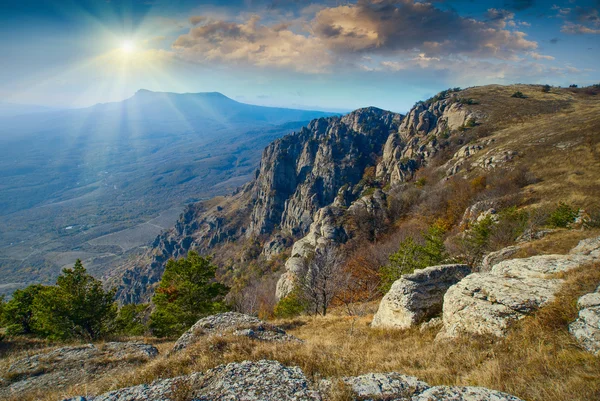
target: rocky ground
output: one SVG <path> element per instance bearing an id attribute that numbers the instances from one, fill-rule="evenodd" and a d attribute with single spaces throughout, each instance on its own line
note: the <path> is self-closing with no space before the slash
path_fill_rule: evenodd
<path id="1" fill-rule="evenodd" d="M 478 387 L 430 386 L 414 377 L 394 373 L 365 375 L 357 377 L 343 377 L 337 387 L 330 381 L 320 382 L 320 391 L 313 389 L 309 381 L 298 367 L 287 367 L 276 361 L 261 360 L 253 362 L 232 363 L 220 366 L 207 372 L 158 381 L 151 384 L 122 389 L 95 397 L 75 397 L 64 401 L 173 401 L 183 399 L 202 401 L 318 401 L 329 398 L 342 384 L 353 401 L 383 400 L 406 401 L 520 401 L 519 398 L 500 392 Z"/>
<path id="2" fill-rule="evenodd" d="M 11 364 L 0 382 L 0 397 L 16 396 L 30 392 L 50 388 L 55 389 L 66 388 L 70 385 L 79 384 L 119 368 L 140 365 L 158 356 L 158 349 L 148 344 L 127 342 L 123 343 L 112 342 L 99 345 L 91 344 L 59 348 L 46 352 L 41 352 L 18 360 Z"/>

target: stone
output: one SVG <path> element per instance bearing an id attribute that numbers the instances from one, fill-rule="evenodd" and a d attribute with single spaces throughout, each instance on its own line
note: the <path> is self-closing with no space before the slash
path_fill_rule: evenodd
<path id="1" fill-rule="evenodd" d="M 525 317 L 553 300 L 563 281 L 555 277 L 556 273 L 566 272 L 587 263 L 598 260 L 600 249 L 600 237 L 582 240 L 568 255 L 541 255 L 520 259 L 505 260 L 496 264 L 487 272 L 473 273 L 448 289 L 444 297 L 443 316 L 444 329 L 438 334 L 438 339 L 458 336 L 463 333 L 504 336 L 512 323 Z M 573 330 L 581 331 L 581 327 L 575 325 Z"/>
<path id="2" fill-rule="evenodd" d="M 415 377 L 409 376 L 394 372 L 389 373 L 371 373 L 360 376 L 342 378 L 342 381 L 351 388 L 356 398 L 360 400 L 377 400 L 395 398 L 405 399 L 410 400 L 412 396 L 420 393 L 429 388 L 428 384 L 419 380 Z"/>
<path id="3" fill-rule="evenodd" d="M 454 264 L 434 266 L 418 270 L 411 274 L 404 275 L 392 285 L 391 289 L 383 298 L 371 325 L 377 327 L 398 328 L 402 329 L 414 326 L 426 319 L 434 316 L 442 311 L 444 295 L 449 288 L 471 273 L 471 269 L 468 265 Z"/>
<path id="4" fill-rule="evenodd" d="M 480 387 L 469 387 L 447 386 L 436 386 L 429 389 L 418 395 L 413 397 L 412 401 L 522 401 L 522 400 L 514 396 L 501 392 Z"/>
<path id="5" fill-rule="evenodd" d="M 265 322 L 255 317 L 235 312 L 229 312 L 210 316 L 201 319 L 195 324 L 178 339 L 170 353 L 171 354 L 182 350 L 197 342 L 201 337 L 206 336 L 218 335 L 220 336 L 228 334 L 236 336 L 248 337 L 256 340 L 277 342 L 294 341 L 301 341 L 295 337 L 286 334 L 284 330 L 278 327 Z"/>
<path id="6" fill-rule="evenodd" d="M 83 383 L 90 378 L 98 378 L 114 369 L 137 364 L 150 360 L 158 355 L 158 350 L 153 346 L 148 344 L 129 342 L 111 342 L 96 346 L 91 344 L 79 346 L 65 347 L 36 354 L 16 361 L 7 369 L 7 374 L 18 379 L 7 381 L 0 385 L 0 398 L 9 395 L 15 395 L 50 387 L 55 388 L 60 388 L 77 383 Z"/>
<path id="7" fill-rule="evenodd" d="M 598 287 L 595 292 L 584 295 L 578 299 L 578 304 L 579 312 L 578 317 L 574 322 L 569 325 L 569 331 L 579 342 L 584 349 L 596 355 L 600 355 L 600 287 Z"/>
<path id="8" fill-rule="evenodd" d="M 510 258 L 516 254 L 521 248 L 518 246 L 510 246 L 494 252 L 492 252 L 487 254 L 483 259 L 479 268 L 479 272 L 489 272 L 493 266 L 501 262 Z"/>

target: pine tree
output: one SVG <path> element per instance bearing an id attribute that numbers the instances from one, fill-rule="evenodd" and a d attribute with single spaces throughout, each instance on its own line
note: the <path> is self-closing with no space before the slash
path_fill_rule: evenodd
<path id="1" fill-rule="evenodd" d="M 117 307 L 114 300 L 115 290 L 105 291 L 101 282 L 87 273 L 80 260 L 77 260 L 72 269 L 64 269 L 58 278 L 55 286 L 47 287 L 36 296 L 33 303 L 34 314 L 33 319 L 36 330 L 51 338 L 62 339 L 77 337 L 89 340 L 95 340 L 103 337 L 113 332 L 115 328 L 115 321 L 117 314 Z"/>
<path id="2" fill-rule="evenodd" d="M 224 285 L 214 280 L 217 267 L 213 265 L 210 257 L 202 257 L 198 253 L 190 251 L 187 258 L 176 260 L 172 259 L 168 261 L 160 283 L 152 299 L 155 309 L 151 316 L 150 328 L 154 334 L 160 337 L 172 336 L 181 334 L 202 317 L 225 310 L 223 299 L 229 289 Z"/>
<path id="3" fill-rule="evenodd" d="M 31 285 L 23 289 L 16 290 L 12 295 L 12 299 L 5 304 L 2 313 L 2 319 L 3 324 L 6 328 L 7 334 L 11 335 L 30 334 L 35 334 L 35 330 L 33 326 L 33 303 L 35 298 L 45 287 L 41 285 Z"/>

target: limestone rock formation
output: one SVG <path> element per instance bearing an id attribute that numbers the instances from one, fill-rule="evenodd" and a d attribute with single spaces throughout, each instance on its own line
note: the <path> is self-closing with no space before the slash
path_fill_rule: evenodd
<path id="1" fill-rule="evenodd" d="M 86 345 L 60 348 L 51 351 L 39 353 L 16 361 L 11 365 L 6 373 L 14 379 L 0 383 L 0 397 L 18 394 L 48 387 L 61 388 L 72 384 L 84 382 L 90 378 L 120 367 L 130 364 L 137 364 L 150 360 L 158 355 L 158 349 L 148 344 L 127 342 L 121 343 L 112 342 L 97 346 L 90 344 Z"/>
<path id="2" fill-rule="evenodd" d="M 287 367 L 278 362 L 262 360 L 254 362 L 247 361 L 219 366 L 204 373 L 197 373 L 172 379 L 159 380 L 147 385 L 142 385 L 118 390 L 94 397 L 81 397 L 69 399 L 71 401 L 173 401 L 181 399 L 192 399 L 202 401 L 320 401 L 321 397 L 317 391 L 311 390 L 309 383 L 302 371 L 296 367 Z"/>
<path id="3" fill-rule="evenodd" d="M 507 330 L 512 323 L 526 316 L 551 301 L 564 280 L 553 278 L 553 274 L 567 271 L 586 263 L 598 260 L 600 255 L 600 237 L 582 241 L 568 255 L 544 255 L 521 259 L 505 260 L 493 266 L 489 272 L 471 274 L 449 289 L 444 297 L 443 316 L 444 327 L 438 338 L 454 337 L 463 333 L 505 335 Z"/>
<path id="4" fill-rule="evenodd" d="M 486 116 L 475 112 L 457 101 L 454 95 L 441 100 L 417 104 L 402 121 L 397 133 L 390 135 L 385 144 L 382 160 L 377 167 L 377 177 L 388 177 L 390 184 L 395 184 L 405 181 L 413 176 L 416 170 L 439 151 L 439 137 L 466 125 L 469 120 L 477 121 L 483 120 Z"/>
<path id="5" fill-rule="evenodd" d="M 201 319 L 195 324 L 178 339 L 170 353 L 174 353 L 186 348 L 196 342 L 201 337 L 206 336 L 231 334 L 237 336 L 243 336 L 263 341 L 273 341 L 277 342 L 292 341 L 299 341 L 298 339 L 285 333 L 285 331 L 278 327 L 262 321 L 252 316 L 234 312 L 225 313 L 214 315 Z"/>
<path id="6" fill-rule="evenodd" d="M 600 287 L 598 287 L 595 292 L 587 294 L 579 298 L 578 302 L 579 312 L 577 320 L 569 325 L 569 330 L 571 333 L 580 343 L 585 349 L 597 355 L 600 355 Z"/>
<path id="7" fill-rule="evenodd" d="M 468 265 L 453 264 L 449 265 L 434 266 L 418 270 L 411 274 L 404 275 L 394 283 L 389 291 L 382 300 L 372 322 L 373 327 L 408 328 L 419 324 L 424 320 L 432 317 L 441 312 L 444 295 L 449 288 L 471 273 L 471 269 Z"/>

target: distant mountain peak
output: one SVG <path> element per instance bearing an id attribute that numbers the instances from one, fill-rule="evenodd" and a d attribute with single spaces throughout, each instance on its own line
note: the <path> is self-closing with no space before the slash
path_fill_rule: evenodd
<path id="1" fill-rule="evenodd" d="M 179 96 L 190 96 L 210 98 L 217 98 L 233 100 L 225 95 L 219 92 L 190 92 L 182 93 L 170 92 L 154 91 L 142 88 L 142 89 L 137 90 L 134 96 L 145 96 L 156 95 Z"/>

